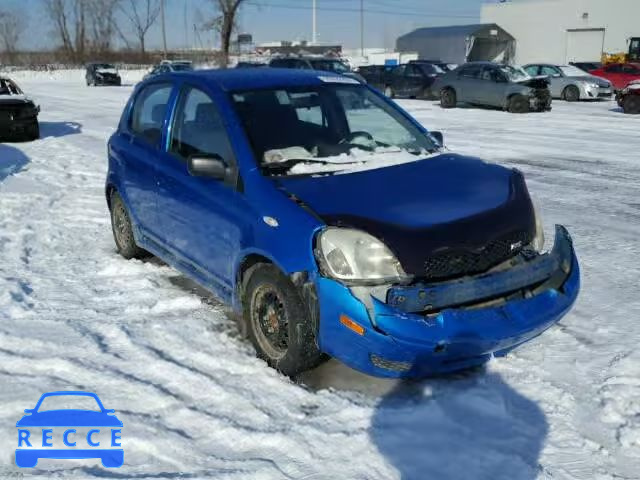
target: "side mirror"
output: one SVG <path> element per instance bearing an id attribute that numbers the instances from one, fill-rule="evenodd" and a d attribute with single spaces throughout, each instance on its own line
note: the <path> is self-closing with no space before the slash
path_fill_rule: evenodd
<path id="1" fill-rule="evenodd" d="M 430 131 L 429 133 L 433 139 L 434 139 L 441 145 L 439 146 L 444 146 L 444 137 L 442 132 L 438 131 Z"/>
<path id="2" fill-rule="evenodd" d="M 26 409 L 25 408 L 24 413 L 30 414 L 34 412 L 34 409 Z"/>
<path id="3" fill-rule="evenodd" d="M 116 412 L 115 411 L 114 409 L 105 409 L 103 412 L 103 413 L 107 414 L 111 414 Z"/>
<path id="4" fill-rule="evenodd" d="M 221 180 L 225 179 L 228 172 L 228 166 L 224 160 L 217 154 L 205 156 L 203 155 L 195 155 L 188 158 L 188 170 L 191 175 L 211 178 Z"/>

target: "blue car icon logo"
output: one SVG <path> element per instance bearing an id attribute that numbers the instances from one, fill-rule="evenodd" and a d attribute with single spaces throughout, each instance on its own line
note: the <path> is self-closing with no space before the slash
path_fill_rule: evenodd
<path id="1" fill-rule="evenodd" d="M 25 409 L 26 414 L 16 424 L 18 431 L 18 447 L 15 453 L 16 465 L 24 468 L 35 467 L 40 458 L 59 459 L 100 459 L 104 467 L 120 467 L 124 461 L 124 454 L 121 445 L 121 431 L 123 424 L 114 414 L 114 410 L 106 409 L 99 398 L 95 393 L 76 391 L 60 391 L 43 394 L 33 409 Z M 63 402 L 84 407 L 82 408 L 51 408 L 52 404 Z"/>

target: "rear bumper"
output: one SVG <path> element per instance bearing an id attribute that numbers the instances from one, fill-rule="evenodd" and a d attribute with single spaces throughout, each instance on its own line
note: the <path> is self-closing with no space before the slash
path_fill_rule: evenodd
<path id="1" fill-rule="evenodd" d="M 558 226 L 555 246 L 552 252 L 503 271 L 471 277 L 462 281 L 406 287 L 355 289 L 326 278 L 317 278 L 316 283 L 320 308 L 319 345 L 322 350 L 356 369 L 375 376 L 392 377 L 418 377 L 453 371 L 484 363 L 493 355 L 500 355 L 539 335 L 563 317 L 575 302 L 579 289 L 579 268 L 569 235 L 564 228 Z M 339 322 L 342 314 L 364 328 L 364 334 L 358 334 Z"/>

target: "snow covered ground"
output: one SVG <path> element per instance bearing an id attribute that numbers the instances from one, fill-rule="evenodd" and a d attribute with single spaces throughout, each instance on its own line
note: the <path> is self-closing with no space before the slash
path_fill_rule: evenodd
<path id="1" fill-rule="evenodd" d="M 108 471 L 90 461 L 41 461 L 38 468 L 21 472 L 64 477 L 271 479 L 597 479 L 640 479 L 640 241 L 640 118 L 622 115 L 613 102 L 569 104 L 555 101 L 552 113 L 519 116 L 491 110 L 468 109 L 442 110 L 431 102 L 405 101 L 400 103 L 429 128 L 443 131 L 450 149 L 523 169 L 549 226 L 554 222 L 566 224 L 574 238 L 583 269 L 583 290 L 575 309 L 556 327 L 503 360 L 493 360 L 484 371 L 469 375 L 403 383 L 368 378 L 331 361 L 294 384 L 255 358 L 251 346 L 237 338 L 234 324 L 211 298 L 171 268 L 156 262 L 125 261 L 115 253 L 103 191 L 106 163 L 105 143 L 132 88 L 86 88 L 80 76 L 27 75 L 18 76 L 22 87 L 42 104 L 42 140 L 28 144 L 0 144 L 0 477 L 15 474 L 16 422 L 43 392 L 65 389 L 95 391 L 123 422 L 124 467 Z"/>

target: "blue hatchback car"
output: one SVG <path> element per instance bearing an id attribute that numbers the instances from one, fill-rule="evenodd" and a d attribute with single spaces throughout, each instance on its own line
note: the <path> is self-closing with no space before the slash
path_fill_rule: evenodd
<path id="1" fill-rule="evenodd" d="M 521 172 L 447 152 L 439 132 L 429 132 L 393 102 L 355 80 L 324 72 L 271 69 L 239 69 L 159 75 L 138 85 L 108 146 L 109 165 L 106 192 L 117 250 L 127 259 L 152 253 L 189 276 L 233 308 L 261 358 L 285 374 L 293 375 L 316 366 L 328 355 L 372 376 L 414 377 L 459 370 L 481 364 L 541 334 L 569 311 L 579 291 L 579 269 L 570 236 L 562 226 L 556 226 L 554 246 L 545 252 L 541 225 Z"/>

